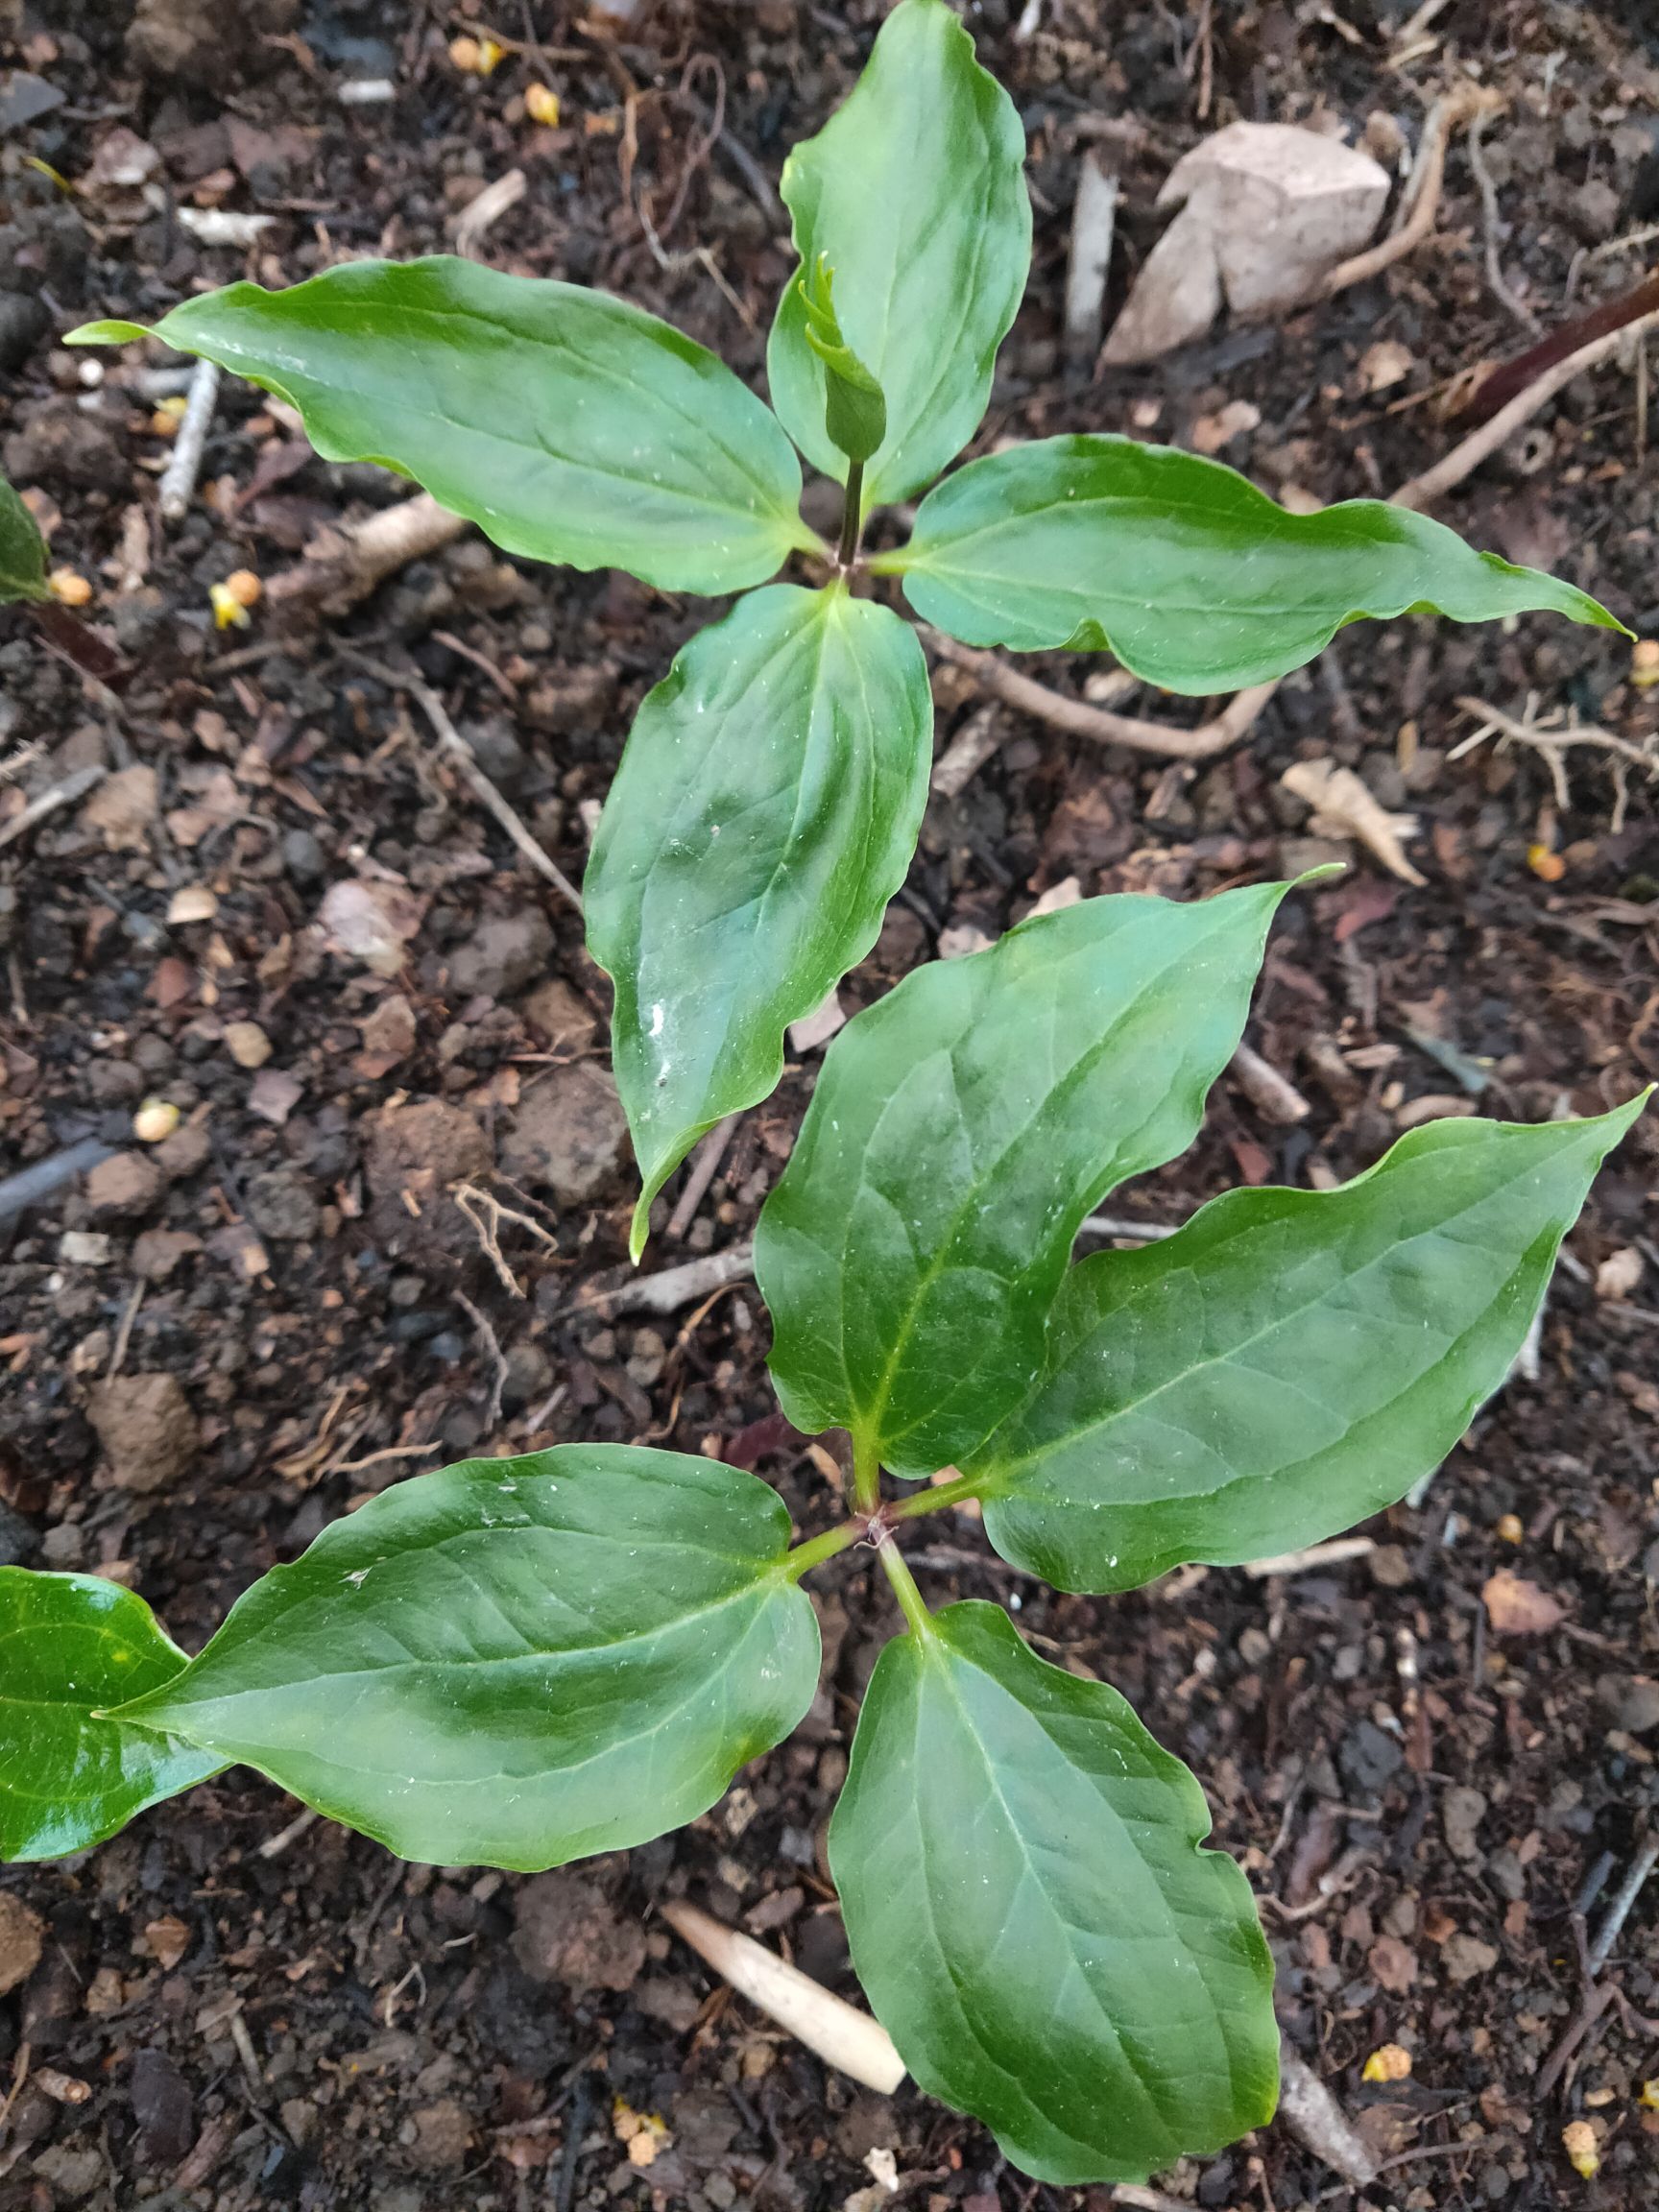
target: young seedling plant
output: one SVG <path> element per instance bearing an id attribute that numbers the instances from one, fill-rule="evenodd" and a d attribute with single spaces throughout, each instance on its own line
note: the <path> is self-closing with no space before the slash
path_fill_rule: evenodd
<path id="1" fill-rule="evenodd" d="M 1183 903 L 1109 896 L 1025 923 L 983 954 L 918 970 L 831 1044 L 792 1159 L 761 1214 L 755 1251 L 781 1407 L 802 1431 L 847 1430 L 854 1466 L 845 1518 L 794 1549 L 783 1502 L 757 1477 L 707 1458 L 607 1445 L 470 1461 L 397 1484 L 249 1589 L 198 1657 L 187 1662 L 136 1595 L 93 1577 L 0 1571 L 0 1858 L 71 1853 L 234 1762 L 414 1861 L 533 1869 L 639 1843 L 696 1817 L 806 1713 L 820 1663 L 805 1575 L 854 1543 L 876 1547 L 903 1620 L 871 1679 L 829 1846 L 856 1969 L 917 2082 L 992 2128 L 1010 2160 L 1056 2184 L 1136 2179 L 1266 2120 L 1278 2078 L 1269 1958 L 1242 1874 L 1212 1850 L 1201 1790 L 1111 1689 L 1039 1660 L 995 1605 L 924 1603 L 898 1538 L 920 1516 L 978 1500 L 988 1541 L 1013 1565 L 1070 1593 L 1130 1590 L 1189 1560 L 1227 1565 L 1320 1539 L 1396 1501 L 1445 1455 L 1518 1354 L 1595 1170 L 1642 1106 L 1532 1128 L 1462 1118 L 1412 1131 L 1365 1175 L 1334 1191 L 1237 1190 L 1159 1244 L 1070 1262 L 1079 1223 L 1116 1186 L 1178 1155 L 1239 1038 L 1281 883 Z M 778 1081 L 783 1035 L 870 947 L 917 838 L 932 745 L 928 680 L 916 633 L 862 581 L 895 576 L 914 612 L 973 645 L 1107 649 L 1150 683 L 1199 695 L 1270 679 L 1310 659 L 1345 621 L 1431 607 L 1465 621 L 1544 608 L 1604 626 L 1614 619 L 1573 587 L 1479 553 L 1418 515 L 1363 501 L 1292 517 L 1219 466 L 1112 436 L 1054 437 L 945 470 L 976 431 L 1030 257 L 1020 120 L 943 0 L 899 0 L 847 105 L 783 172 L 801 269 L 781 299 L 767 359 L 775 414 L 700 346 L 617 299 L 445 259 L 345 265 L 276 295 L 244 283 L 176 307 L 157 333 L 283 396 L 328 457 L 383 460 L 520 555 L 629 571 L 662 589 L 747 594 L 688 644 L 638 710 L 585 883 L 589 944 L 615 982 L 614 1061 L 642 1174 L 636 1254 L 654 1196 L 701 1133 Z M 801 521 L 796 450 L 847 488 L 836 548 Z M 867 514 L 924 494 L 907 544 L 864 560 Z M 755 589 L 798 553 L 822 580 Z"/>

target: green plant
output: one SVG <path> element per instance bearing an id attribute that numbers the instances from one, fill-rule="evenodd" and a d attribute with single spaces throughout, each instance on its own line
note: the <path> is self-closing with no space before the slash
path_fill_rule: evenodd
<path id="1" fill-rule="evenodd" d="M 276 295 L 243 282 L 173 308 L 154 333 L 288 399 L 328 459 L 378 461 L 417 481 L 511 552 L 585 568 L 616 566 L 666 590 L 750 594 L 688 644 L 640 708 L 600 825 L 584 886 L 589 949 L 614 981 L 613 1064 L 642 1178 L 632 1249 L 643 1249 L 652 1199 L 704 1131 L 770 1093 L 781 1072 L 783 1037 L 871 948 L 917 843 L 931 754 L 931 697 L 917 636 L 890 608 L 851 590 L 860 573 L 898 578 L 915 613 L 971 645 L 1106 649 L 1153 685 L 1200 696 L 1265 681 L 1302 664 L 1350 620 L 1432 608 L 1463 622 L 1542 609 L 1618 628 L 1581 590 L 1471 549 L 1439 523 L 1369 500 L 1291 516 L 1223 466 L 1114 436 L 1058 436 L 975 460 L 927 492 L 975 434 L 1026 279 L 1032 237 L 1021 120 L 944 0 L 899 0 L 852 95 L 820 133 L 793 150 L 781 179 L 802 270 L 783 290 L 767 351 L 773 413 L 713 356 L 656 318 L 605 294 L 445 259 L 348 263 Z M 798 454 L 845 486 L 843 529 L 833 551 L 801 519 Z M 858 549 L 871 512 L 925 493 L 909 543 L 864 562 Z M 828 566 L 819 589 L 764 584 L 794 554 Z M 140 337 L 137 325 L 106 321 L 70 333 L 70 344 Z"/>
<path id="2" fill-rule="evenodd" d="M 1184 2152 L 1211 2152 L 1271 2113 L 1278 2067 L 1269 1958 L 1242 1874 L 1212 1850 L 1201 1790 L 1110 1688 L 1037 1659 L 998 1607 L 972 1601 L 928 1612 L 895 1537 L 916 1517 L 978 1499 L 990 1541 L 1007 1560 L 1070 1592 L 1127 1590 L 1186 1560 L 1229 1564 L 1321 1538 L 1398 1499 L 1446 1454 L 1516 1357 L 1597 1166 L 1641 1108 L 1533 1127 L 1455 1118 L 1409 1133 L 1369 1173 L 1335 1190 L 1241 1190 L 1216 1200 L 1163 1243 L 1069 1262 L 1081 1221 L 1114 1186 L 1178 1154 L 1238 1040 L 1281 884 L 1190 902 L 1105 897 L 1024 924 L 985 953 L 918 970 L 832 1042 L 793 1157 L 760 1215 L 756 1270 L 776 1327 L 771 1369 L 792 1421 L 852 1433 L 852 1494 L 841 1522 L 791 1550 L 788 1512 L 761 1479 L 715 1461 L 635 1447 L 570 1445 L 525 1457 L 475 1460 L 397 1484 L 253 1585 L 189 1663 L 135 1596 L 92 1577 L 0 1571 L 0 1858 L 38 1858 L 92 1845 L 145 1807 L 236 1761 L 410 1859 L 529 1869 L 637 1843 L 696 1816 L 805 1714 L 819 1676 L 818 1632 L 802 1576 L 856 1542 L 876 1546 L 906 1623 L 878 1660 L 829 1841 L 854 1964 L 918 2082 L 986 2122 L 1017 2164 L 1052 2182 L 1142 2178 Z M 926 1483 L 882 1499 L 879 1469 Z"/>

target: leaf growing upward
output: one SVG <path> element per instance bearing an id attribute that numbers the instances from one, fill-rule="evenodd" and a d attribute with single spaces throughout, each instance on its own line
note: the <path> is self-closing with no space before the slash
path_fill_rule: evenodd
<path id="1" fill-rule="evenodd" d="M 862 465 L 878 450 L 886 433 L 886 407 L 880 385 L 844 341 L 834 311 L 832 296 L 833 273 L 827 254 L 820 253 L 810 270 L 804 270 L 799 280 L 806 317 L 804 335 L 826 370 L 826 427 L 830 438 L 852 463 Z"/>

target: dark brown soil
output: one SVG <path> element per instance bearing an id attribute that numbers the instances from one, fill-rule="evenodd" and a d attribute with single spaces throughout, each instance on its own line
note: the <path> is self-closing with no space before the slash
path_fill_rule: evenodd
<path id="1" fill-rule="evenodd" d="M 875 0 L 678 0 L 601 45 L 562 0 L 528 0 L 474 24 L 548 49 L 467 81 L 444 51 L 461 17 L 373 0 L 211 10 L 132 0 L 0 0 L 4 56 L 63 98 L 12 128 L 0 73 L 0 384 L 6 457 L 131 670 L 117 708 L 18 615 L 0 617 L 0 757 L 37 744 L 0 815 L 89 764 L 115 773 L 0 853 L 0 1174 L 97 1139 L 115 1158 L 0 1228 L 0 1557 L 116 1575 L 195 1648 L 248 1582 L 385 1482 L 471 1451 L 643 1437 L 757 1465 L 809 1530 L 830 1518 L 826 1465 L 777 1421 L 752 1286 L 645 1327 L 575 1303 L 625 1281 L 628 1170 L 603 1080 L 603 988 L 577 928 L 356 651 L 419 666 L 518 812 L 572 877 L 637 700 L 709 610 L 631 584 L 507 563 L 476 539 L 407 569 L 344 623 L 215 633 L 207 588 L 240 567 L 271 578 L 321 526 L 398 495 L 382 474 L 318 463 L 250 388 L 227 385 L 189 518 L 156 525 L 152 481 L 166 453 L 137 355 L 110 356 L 101 387 L 47 336 L 93 312 L 150 318 L 194 288 L 246 275 L 286 283 L 347 254 L 439 250 L 478 187 L 518 165 L 529 186 L 480 249 L 500 267 L 604 283 L 674 319 L 755 377 L 788 255 L 766 180 L 851 83 L 881 10 Z M 1417 1503 L 1382 1517 L 1363 1556 L 1285 1579 L 1192 1569 L 1121 1601 L 1060 1599 L 992 1559 L 967 1521 L 932 1522 L 918 1558 L 931 1591 L 1000 1598 L 1043 1651 L 1114 1681 L 1197 1772 L 1263 1901 L 1287 2033 L 1391 2167 L 1371 2205 L 1632 2208 L 1653 2200 L 1659 2116 L 1637 2102 L 1658 2054 L 1659 1883 L 1636 1905 L 1612 1954 L 1619 1997 L 1548 2088 L 1540 2078 L 1584 1996 L 1571 1913 L 1604 1910 L 1653 1815 L 1659 1719 L 1659 1309 L 1651 1123 L 1603 1175 L 1551 1294 L 1534 1375 L 1515 1378 Z M 916 2095 L 860 2096 L 716 1986 L 651 1911 L 685 1891 L 852 1991 L 823 1843 L 861 1685 L 894 1622 L 884 1584 L 852 1552 L 819 1577 L 829 1664 L 811 1719 L 703 1822 L 617 1862 L 534 1880 L 402 1864 L 234 1771 L 82 1860 L 0 1876 L 45 1922 L 40 1960 L 0 2003 L 1 2212 L 144 2205 L 498 2212 L 625 2202 L 815 2212 L 871 2189 L 874 2149 L 929 2212 L 1052 2207 L 974 2128 Z M 1659 723 L 1621 637 L 1537 620 L 1507 634 L 1410 620 L 1358 631 L 1280 694 L 1244 749 L 1197 772 L 1099 749 L 1022 719 L 957 801 L 935 801 L 909 884 L 843 1001 L 862 1003 L 961 927 L 996 934 L 1057 882 L 1196 895 L 1309 858 L 1307 813 L 1277 782 L 1293 759 L 1334 756 L 1422 825 L 1417 890 L 1370 860 L 1292 906 L 1276 935 L 1251 1037 L 1314 1109 L 1286 1129 L 1224 1082 L 1193 1155 L 1114 1203 L 1168 1221 L 1231 1182 L 1346 1177 L 1427 1111 L 1597 1111 L 1659 1075 L 1659 840 L 1648 788 L 1575 753 L 1566 811 L 1536 752 L 1451 752 L 1472 727 L 1456 699 L 1571 710 L 1640 741 Z M 1511 103 L 1487 134 L 1504 275 L 1548 328 L 1637 280 L 1652 245 L 1596 252 L 1659 214 L 1659 37 L 1649 7 L 1452 0 L 1403 71 L 1388 60 L 1405 0 L 1211 8 L 1051 0 L 1026 38 L 1008 0 L 969 12 L 1028 125 L 1037 258 L 983 438 L 1121 425 L 1183 445 L 1232 400 L 1260 411 L 1222 457 L 1322 499 L 1388 490 L 1450 444 L 1428 395 L 1528 340 L 1487 284 L 1482 208 L 1459 142 L 1437 235 L 1382 281 L 1139 372 L 1067 379 L 1056 342 L 1071 197 L 1094 119 L 1130 114 L 1113 301 L 1157 232 L 1150 203 L 1172 155 L 1233 115 L 1419 134 L 1423 98 L 1474 68 Z M 1570 389 L 1442 510 L 1478 541 L 1573 576 L 1643 632 L 1659 627 L 1654 475 L 1636 374 L 1617 363 Z M 673 1262 L 746 1237 L 810 1091 L 812 1056 L 740 1128 Z M 1202 2206 L 1285 2208 L 1345 2196 L 1340 2180 L 1279 2128 L 1160 2184 Z M 501 1232 L 515 1298 L 445 1190 L 467 1175 L 542 1225 Z M 340 884 L 407 941 L 386 974 L 343 951 Z M 1501 1568 L 1556 1600 L 1556 1626 L 1501 1632 L 1481 1596 Z M 178 216 L 203 204 L 276 217 L 251 250 L 202 247 Z M 1600 2176 L 1579 2179 L 1560 2142 L 1575 2118 L 1601 2136 Z M 1409 2079 L 1368 2088 L 1362 2062 L 1386 2042 L 1412 2053 Z M 1364 357 L 1385 341 L 1409 354 L 1406 379 L 1373 395 Z M 134 1109 L 154 1096 L 181 1117 L 163 1145 L 134 1140 Z M 631 2113 L 660 2114 L 667 2138 L 649 2166 L 629 2160 Z M 560 93 L 559 129 L 525 123 L 519 96 L 540 76 Z M 394 76 L 392 106 L 342 107 L 343 77 Z M 941 744 L 979 702 L 938 671 Z"/>

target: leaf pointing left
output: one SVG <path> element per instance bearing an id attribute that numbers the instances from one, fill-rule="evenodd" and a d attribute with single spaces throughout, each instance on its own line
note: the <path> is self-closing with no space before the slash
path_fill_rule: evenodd
<path id="1" fill-rule="evenodd" d="M 351 262 L 276 294 L 246 282 L 180 304 L 153 333 L 175 349 L 202 355 L 290 401 L 325 459 L 378 462 L 413 479 L 512 553 L 589 569 L 614 565 L 662 589 L 722 594 L 765 580 L 792 549 L 817 542 L 799 518 L 800 467 L 777 418 L 717 357 L 642 309 L 586 287 L 509 276 L 453 256 Z M 110 322 L 83 325 L 69 342 L 115 342 L 147 334 L 135 324 Z"/>
<path id="2" fill-rule="evenodd" d="M 42 1860 L 86 1849 L 113 1835 L 140 1811 L 212 1775 L 226 1761 L 159 1731 L 110 1717 L 105 1709 L 159 1687 L 184 1670 L 187 1658 L 166 1636 L 142 1599 L 102 1577 L 0 1568 L 0 1862 Z"/>
<path id="3" fill-rule="evenodd" d="M 275 1569 L 244 1595 L 201 1656 L 174 1681 L 119 1716 L 173 1730 L 223 1758 L 244 1760 L 314 1807 L 417 1861 L 534 1870 L 644 1841 L 698 1816 L 722 1795 L 737 1767 L 784 1737 L 806 1711 L 818 1680 L 818 1634 L 810 1602 L 784 1570 L 789 1516 L 778 1495 L 755 1477 L 710 1460 L 621 1446 L 569 1446 L 521 1457 L 468 1461 L 399 1484 L 324 1531 L 298 1562 Z"/>

